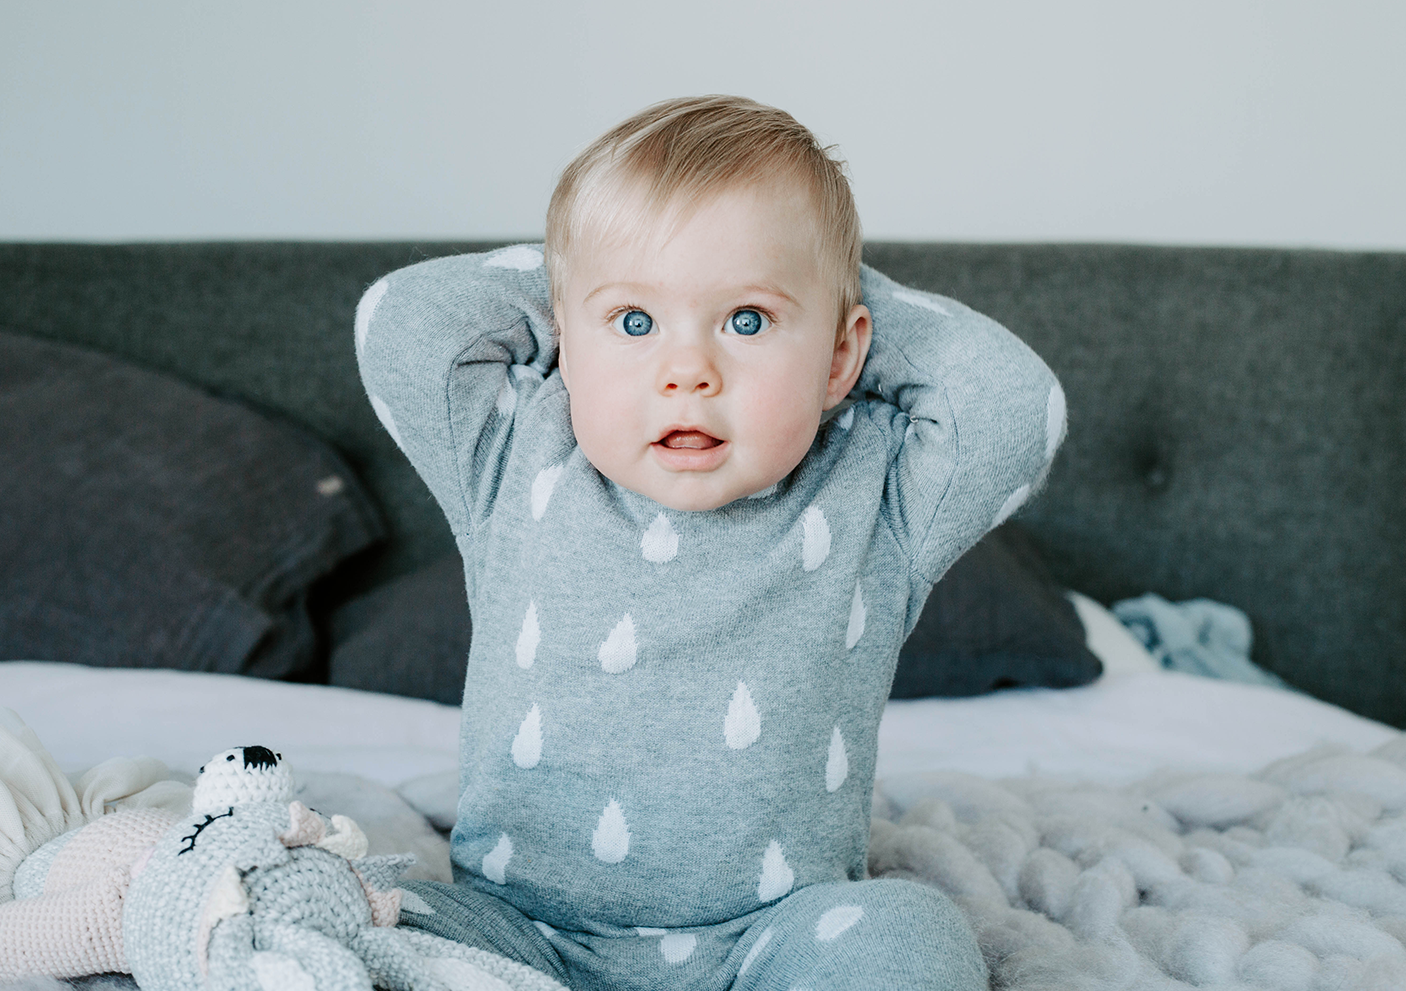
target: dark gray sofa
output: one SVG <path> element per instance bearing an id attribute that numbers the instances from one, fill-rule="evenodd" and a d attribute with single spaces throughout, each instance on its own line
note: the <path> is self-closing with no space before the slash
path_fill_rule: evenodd
<path id="1" fill-rule="evenodd" d="M 1070 432 L 1045 494 L 1023 514 L 1060 581 L 1106 602 L 1152 590 L 1174 601 L 1203 595 L 1239 606 L 1253 618 L 1257 661 L 1312 694 L 1397 726 L 1406 726 L 1406 254 L 1097 246 L 870 244 L 866 260 L 900 281 L 955 297 L 1001 320 L 1033 346 L 1060 375 L 1068 395 Z M 134 245 L 0 245 L 0 327 L 98 348 L 296 421 L 339 449 L 385 511 L 392 539 L 341 575 L 335 595 L 343 599 L 445 554 L 454 546 L 437 506 L 371 413 L 355 371 L 351 342 L 353 310 L 362 290 L 383 272 L 426 257 L 488 247 L 483 244 L 214 243 Z"/>

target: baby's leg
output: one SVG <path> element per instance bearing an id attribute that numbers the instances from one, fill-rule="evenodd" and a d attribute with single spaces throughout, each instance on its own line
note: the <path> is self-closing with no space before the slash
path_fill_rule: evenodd
<path id="1" fill-rule="evenodd" d="M 983 991 L 989 986 L 986 967 L 967 921 L 953 903 L 937 889 L 904 880 L 877 880 L 810 885 L 781 900 L 772 912 L 765 913 L 738 942 L 731 962 L 739 968 L 732 991 L 874 991 Z"/>
<path id="2" fill-rule="evenodd" d="M 507 902 L 464 886 L 430 881 L 404 881 L 399 886 L 408 894 L 402 901 L 399 926 L 421 930 L 462 944 L 496 953 L 545 973 L 566 984 L 566 971 L 559 956 L 535 922 Z"/>

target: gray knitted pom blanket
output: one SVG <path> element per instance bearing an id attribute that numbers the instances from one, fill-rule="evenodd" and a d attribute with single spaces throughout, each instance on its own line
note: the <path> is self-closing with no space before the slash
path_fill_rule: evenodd
<path id="1" fill-rule="evenodd" d="M 869 863 L 874 876 L 905 876 L 937 885 L 967 912 L 991 968 L 994 988 L 1028 991 L 1213 988 L 1288 991 L 1401 991 L 1406 983 L 1406 735 L 1365 755 L 1326 746 L 1275 762 L 1254 775 L 1159 773 L 1130 786 L 1104 787 L 1033 777 L 996 782 L 957 773 L 931 772 L 886 780 L 878 790 Z"/>

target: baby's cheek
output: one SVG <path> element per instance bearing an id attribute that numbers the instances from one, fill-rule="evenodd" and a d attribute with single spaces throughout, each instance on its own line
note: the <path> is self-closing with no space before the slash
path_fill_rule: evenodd
<path id="1" fill-rule="evenodd" d="M 571 425 L 576 441 L 586 458 L 596 470 L 618 484 L 637 490 L 640 483 L 635 475 L 648 447 L 647 429 L 641 421 L 642 404 L 637 396 L 625 388 L 611 386 L 608 380 L 588 380 L 589 384 L 583 387 L 578 378 L 573 382 L 577 387 L 570 395 Z"/>
<path id="2" fill-rule="evenodd" d="M 609 422 L 609 411 L 601 408 L 602 397 L 593 395 L 591 390 L 579 387 L 570 393 L 571 426 L 578 444 L 588 459 L 599 468 L 601 460 L 608 460 L 609 443 L 612 432 L 605 428 Z"/>
<path id="3" fill-rule="evenodd" d="M 780 478 L 797 466 L 809 450 L 819 425 L 820 411 L 818 405 L 801 396 L 771 396 L 766 401 L 757 403 L 749 417 L 754 429 L 765 432 L 758 447 L 766 461 L 765 468 Z"/>

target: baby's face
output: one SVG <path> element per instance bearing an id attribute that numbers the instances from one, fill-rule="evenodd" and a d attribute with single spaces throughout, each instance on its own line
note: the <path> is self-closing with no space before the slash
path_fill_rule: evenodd
<path id="1" fill-rule="evenodd" d="M 817 259 L 813 211 L 803 192 L 768 188 L 730 190 L 700 207 L 671 237 L 668 223 L 658 222 L 638 241 L 583 250 L 568 259 L 566 280 L 557 295 L 561 374 L 568 390 L 574 435 L 591 465 L 618 484 L 677 510 L 708 510 L 766 489 L 798 465 L 814 439 L 822 412 L 842 400 L 858 377 L 869 342 L 869 311 L 858 305 L 845 318 L 845 331 L 837 345 L 836 287 L 824 277 Z"/>

